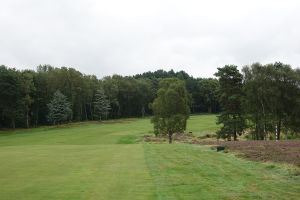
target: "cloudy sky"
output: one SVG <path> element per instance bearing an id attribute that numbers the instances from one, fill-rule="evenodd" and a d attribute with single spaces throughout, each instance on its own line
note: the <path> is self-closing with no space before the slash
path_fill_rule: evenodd
<path id="1" fill-rule="evenodd" d="M 184 70 L 195 77 L 212 77 L 217 68 L 229 64 L 235 64 L 241 66 L 255 62 L 268 63 L 278 61 L 290 64 L 294 67 L 300 67 L 300 1 L 284 0 L 280 1 L 272 0 L 211 0 L 207 1 L 175 0 L 55 0 L 0 0 L 0 64 L 21 69 L 35 69 L 38 64 L 50 64 L 57 67 L 62 66 L 73 67 L 87 74 L 94 74 L 99 77 L 115 74 L 130 75 L 156 69 L 165 69 Z"/>

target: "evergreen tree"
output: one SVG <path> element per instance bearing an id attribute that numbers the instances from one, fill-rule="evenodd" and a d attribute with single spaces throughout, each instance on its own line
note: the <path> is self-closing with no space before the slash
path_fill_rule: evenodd
<path id="1" fill-rule="evenodd" d="M 66 121 L 69 119 L 71 119 L 72 113 L 72 111 L 70 107 L 70 103 L 67 101 L 67 97 L 64 95 L 58 90 L 54 93 L 53 99 L 49 102 L 51 103 L 47 104 L 49 112 L 48 115 L 48 121 L 54 124 L 61 123 Z"/>
<path id="2" fill-rule="evenodd" d="M 246 123 L 242 111 L 242 82 L 243 78 L 241 73 L 238 71 L 237 66 L 231 65 L 227 65 L 222 68 L 218 68 L 218 72 L 215 74 L 219 79 L 220 86 L 219 90 L 220 94 L 220 102 L 222 109 L 221 115 L 218 118 L 218 123 L 224 126 L 217 133 L 219 138 L 226 138 L 231 141 L 232 136 L 236 141 L 238 135 L 241 135 L 246 127 Z"/>
<path id="3" fill-rule="evenodd" d="M 110 103 L 106 95 L 105 95 L 103 90 L 97 90 L 96 95 L 95 93 L 94 110 L 94 116 L 100 120 L 101 120 L 103 115 L 105 118 L 106 120 L 108 117 L 109 111 L 111 110 Z"/>

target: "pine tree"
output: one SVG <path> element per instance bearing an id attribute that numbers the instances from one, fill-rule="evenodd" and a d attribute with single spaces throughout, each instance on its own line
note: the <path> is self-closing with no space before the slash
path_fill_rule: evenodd
<path id="1" fill-rule="evenodd" d="M 237 136 L 242 134 L 246 127 L 246 122 L 242 112 L 242 99 L 243 95 L 242 88 L 242 83 L 243 77 L 237 68 L 237 66 L 231 65 L 227 65 L 222 68 L 218 68 L 218 72 L 215 75 L 219 77 L 220 87 L 219 91 L 220 95 L 220 99 L 219 99 L 222 109 L 221 115 L 218 118 L 218 124 L 223 124 L 223 127 L 217 133 L 219 138 L 226 138 L 230 141 L 232 137 L 237 141 Z"/>
<path id="2" fill-rule="evenodd" d="M 102 120 L 102 116 L 104 116 L 106 120 L 108 117 L 109 112 L 111 109 L 110 103 L 109 101 L 103 90 L 97 90 L 96 95 L 95 93 L 94 110 L 94 117 L 100 119 L 98 120 Z"/>
<path id="3" fill-rule="evenodd" d="M 48 115 L 48 121 L 54 124 L 61 123 L 66 121 L 71 118 L 72 112 L 71 107 L 70 109 L 70 104 L 68 101 L 66 96 L 62 94 L 58 89 L 54 94 L 53 99 L 49 102 L 51 103 L 47 104 L 49 112 Z"/>

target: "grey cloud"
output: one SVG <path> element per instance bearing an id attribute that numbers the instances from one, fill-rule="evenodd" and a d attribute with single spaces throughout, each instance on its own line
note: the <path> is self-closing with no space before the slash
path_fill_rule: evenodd
<path id="1" fill-rule="evenodd" d="M 164 69 L 184 70 L 196 77 L 211 77 L 217 68 L 227 64 L 245 65 L 256 61 L 264 63 L 280 61 L 299 67 L 300 53 L 300 12 L 300 2 L 291 0 L 281 1 L 239 1 L 235 0 L 221 1 L 163 1 L 155 0 L 151 1 L 133 0 L 124 1 L 120 0 L 105 1 L 87 0 L 53 0 L 49 1 L 27 0 L 12 0 L 8 1 L 0 0 L 1 5 L 0 10 L 0 63 L 21 69 L 28 68 L 32 69 L 41 64 L 50 64 L 56 66 L 66 66 L 73 67 L 87 74 L 95 74 L 100 77 L 117 73 L 127 75 L 163 68 Z"/>

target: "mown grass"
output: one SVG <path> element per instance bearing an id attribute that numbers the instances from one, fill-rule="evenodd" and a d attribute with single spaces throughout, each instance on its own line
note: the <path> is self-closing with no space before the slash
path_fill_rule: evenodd
<path id="1" fill-rule="evenodd" d="M 285 168 L 272 164 L 265 164 L 238 159 L 233 154 L 218 153 L 202 146 L 184 144 L 162 145 L 145 145 L 146 158 L 151 174 L 155 178 L 156 192 L 159 199 L 251 199 L 299 199 L 300 180 L 299 177 L 295 176 Z"/>
<path id="2" fill-rule="evenodd" d="M 300 177 L 294 175 L 287 169 L 281 165 L 272 165 L 242 160 L 230 154 L 218 153 L 206 147 L 184 144 L 149 144 L 141 141 L 142 136 L 152 131 L 152 127 L 149 119 L 131 119 L 99 123 L 91 122 L 65 125 L 61 127 L 44 127 L 27 130 L 20 130 L 0 133 L 0 199 L 8 200 L 13 199 L 69 199 L 73 200 L 80 199 L 272 199 L 299 199 L 300 183 Z M 206 116 L 191 116 L 188 127 L 196 133 L 215 129 L 210 126 L 198 125 L 197 121 L 201 124 L 204 118 L 207 122 L 216 116 L 204 115 Z"/>
<path id="3" fill-rule="evenodd" d="M 134 140 L 148 132 L 152 131 L 152 127 L 149 119 L 131 119 L 129 120 L 123 120 L 104 122 L 90 122 L 70 124 L 60 126 L 52 127 L 45 127 L 37 128 L 26 130 L 27 129 L 12 131 L 0 132 L 0 146 L 19 145 L 60 145 L 69 144 L 76 145 L 107 144 L 111 144 L 122 143 L 122 141 L 125 143 L 134 143 Z M 132 142 L 128 141 L 128 138 L 132 139 Z"/>
<path id="4" fill-rule="evenodd" d="M 187 124 L 187 131 L 192 132 L 194 135 L 199 136 L 204 136 L 208 134 L 213 135 L 217 132 L 216 131 L 222 126 L 216 124 L 217 120 L 217 115 L 213 114 L 204 114 L 202 115 L 194 115 L 190 116 L 190 117 Z"/>

